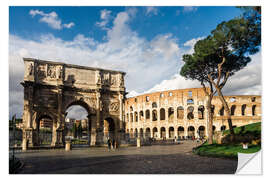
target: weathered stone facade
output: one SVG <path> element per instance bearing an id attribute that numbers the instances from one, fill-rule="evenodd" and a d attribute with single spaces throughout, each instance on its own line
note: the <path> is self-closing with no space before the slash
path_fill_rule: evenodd
<path id="1" fill-rule="evenodd" d="M 124 131 L 123 121 L 125 88 L 124 85 L 124 72 L 101 69 L 55 62 L 38 60 L 29 58 L 24 58 L 25 69 L 24 80 L 21 84 L 23 85 L 24 89 L 23 136 L 23 148 L 39 146 L 39 126 L 41 118 L 48 118 L 53 120 L 53 129 L 51 146 L 63 145 L 64 141 L 64 137 L 63 133 L 65 122 L 66 110 L 73 105 L 82 105 L 88 112 L 89 125 L 91 128 L 91 145 L 96 145 L 104 141 L 104 137 L 112 134 L 116 139 L 119 138 L 118 133 Z"/>
<path id="2" fill-rule="evenodd" d="M 190 89 L 174 90 L 141 95 L 136 97 L 128 98 L 125 102 L 125 112 L 126 132 L 130 134 L 131 137 L 153 137 L 158 139 L 163 138 L 169 139 L 181 136 L 193 136 L 197 137 L 200 135 L 207 136 L 207 120 L 206 97 L 202 88 L 194 88 Z M 225 96 L 231 110 L 233 126 L 240 126 L 261 121 L 261 96 L 248 96 L 243 95 L 239 96 Z M 225 115 L 222 104 L 218 97 L 214 97 L 213 102 L 212 100 L 214 114 L 213 129 L 216 131 L 224 130 L 229 128 Z"/>

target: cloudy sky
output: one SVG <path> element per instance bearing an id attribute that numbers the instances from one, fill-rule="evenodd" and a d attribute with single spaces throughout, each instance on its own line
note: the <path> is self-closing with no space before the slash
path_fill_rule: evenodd
<path id="1" fill-rule="evenodd" d="M 24 67 L 22 57 L 29 57 L 57 61 L 80 65 L 125 71 L 127 74 L 125 78 L 125 84 L 130 96 L 151 92 L 172 89 L 200 87 L 199 82 L 186 80 L 178 74 L 183 63 L 181 56 L 186 53 L 192 53 L 194 44 L 199 40 L 207 36 L 220 22 L 228 20 L 240 15 L 241 11 L 234 7 L 112 7 L 107 7 L 10 7 L 9 22 L 9 98 L 10 117 L 15 113 L 21 117 L 23 106 L 23 89 L 20 83 L 23 79 Z M 261 94 L 261 53 L 252 56 L 252 62 L 244 69 L 235 74 L 228 82 L 223 92 L 228 95 L 251 94 Z M 77 106 L 71 108 L 68 116 L 73 117 L 78 115 L 83 118 L 84 109 L 78 110 Z"/>

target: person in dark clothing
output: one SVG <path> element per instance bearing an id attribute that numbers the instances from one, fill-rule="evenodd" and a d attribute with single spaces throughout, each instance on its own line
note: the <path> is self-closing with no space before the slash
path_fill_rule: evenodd
<path id="1" fill-rule="evenodd" d="M 115 148 L 115 139 L 112 140 L 112 146 L 114 150 Z"/>
<path id="2" fill-rule="evenodd" d="M 109 151 L 111 148 L 111 139 L 109 137 L 107 142 L 108 146 Z"/>

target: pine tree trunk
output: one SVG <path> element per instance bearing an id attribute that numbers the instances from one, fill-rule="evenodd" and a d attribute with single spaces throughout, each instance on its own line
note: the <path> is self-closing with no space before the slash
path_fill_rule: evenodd
<path id="1" fill-rule="evenodd" d="M 232 124 L 231 113 L 230 108 L 229 110 L 228 104 L 225 99 L 220 89 L 221 88 L 216 88 L 218 95 L 223 105 L 226 112 L 227 116 L 226 115 L 228 123 L 230 132 L 232 139 L 231 139 L 233 142 L 234 138 L 234 132 Z"/>
<path id="2" fill-rule="evenodd" d="M 207 125 L 208 131 L 208 144 L 213 144 L 213 118 L 211 106 L 211 100 L 213 99 L 208 96 L 207 101 L 207 105 L 208 117 L 207 121 L 208 121 Z"/>

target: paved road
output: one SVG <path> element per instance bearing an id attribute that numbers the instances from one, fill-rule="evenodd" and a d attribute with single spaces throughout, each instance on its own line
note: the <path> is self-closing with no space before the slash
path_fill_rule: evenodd
<path id="1" fill-rule="evenodd" d="M 66 152 L 63 150 L 46 150 L 23 152 L 17 154 L 17 157 L 21 159 L 25 164 L 23 169 L 18 173 L 27 174 L 231 174 L 235 172 L 237 167 L 237 162 L 236 160 L 202 157 L 191 153 L 192 147 L 196 146 L 196 142 L 184 142 L 183 144 L 175 145 L 163 145 L 147 146 L 139 148 L 131 147 L 122 148 L 118 150 L 109 152 L 106 148 L 94 148 L 74 149 L 70 152 Z"/>

